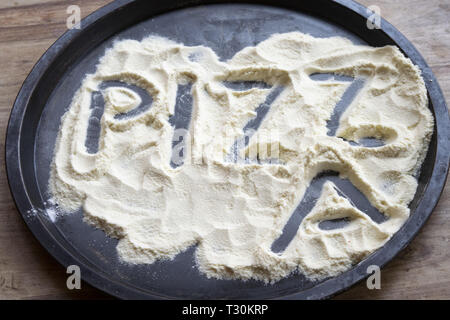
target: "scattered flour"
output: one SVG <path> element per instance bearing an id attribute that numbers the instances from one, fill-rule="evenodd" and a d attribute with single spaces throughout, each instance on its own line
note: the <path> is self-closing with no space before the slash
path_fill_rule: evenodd
<path id="1" fill-rule="evenodd" d="M 129 263 L 152 263 L 158 259 L 169 259 L 195 244 L 197 267 L 209 277 L 221 278 L 256 279 L 268 282 L 277 281 L 297 270 L 315 279 L 339 274 L 383 245 L 403 224 L 409 215 L 408 205 L 416 191 L 417 183 L 414 177 L 425 156 L 433 128 L 433 118 L 427 107 L 427 93 L 418 68 L 394 46 L 377 48 L 355 45 L 343 37 L 317 38 L 295 32 L 275 35 L 255 46 L 244 48 L 228 61 L 222 63 L 212 50 L 202 46 L 190 47 L 161 38 L 150 37 L 141 41 L 125 40 L 117 43 L 105 53 L 94 74 L 87 75 L 63 118 L 56 146 L 49 187 L 59 206 L 67 212 L 83 207 L 86 221 L 120 239 L 117 249 L 121 258 Z M 294 238 L 282 253 L 274 253 L 271 248 L 314 177 L 323 170 L 333 170 L 351 181 L 388 220 L 379 225 L 337 193 L 331 182 L 327 182 L 314 208 L 303 220 Z M 277 132 L 276 139 L 254 134 L 242 153 L 278 145 L 279 164 L 243 163 L 226 162 L 225 156 L 235 141 L 218 137 L 242 137 L 244 125 L 256 115 L 255 110 L 270 92 L 270 88 L 256 88 L 240 91 L 225 87 L 224 81 L 262 81 L 273 87 L 280 86 L 285 88 L 272 104 L 257 132 Z M 133 117 L 117 119 L 116 114 L 129 111 L 140 103 L 133 93 L 118 87 L 105 92 L 105 109 L 101 120 L 101 130 L 98 153 L 88 153 L 85 146 L 92 92 L 100 90 L 101 83 L 112 80 L 122 81 L 145 89 L 154 98 L 151 108 Z M 173 115 L 178 84 L 192 83 L 193 109 L 189 132 L 192 143 L 183 165 L 171 167 L 173 128 L 168 119 Z M 326 123 L 350 82 L 333 80 L 315 81 L 309 77 L 315 73 L 330 73 L 367 78 L 365 86 L 342 116 L 335 136 L 327 135 Z M 318 225 L 322 220 L 350 217 L 348 226 L 333 230 L 322 230 Z M 349 144 L 365 137 L 383 139 L 385 145 L 373 148 Z"/>

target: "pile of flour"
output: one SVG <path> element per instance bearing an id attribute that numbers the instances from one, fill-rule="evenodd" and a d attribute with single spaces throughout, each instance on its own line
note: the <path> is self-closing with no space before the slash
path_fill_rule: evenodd
<path id="1" fill-rule="evenodd" d="M 120 240 L 117 248 L 120 258 L 129 263 L 152 263 L 158 259 L 170 259 L 194 244 L 198 268 L 209 277 L 277 281 L 297 270 L 314 279 L 337 275 L 382 246 L 404 223 L 410 212 L 408 205 L 416 192 L 417 182 L 414 177 L 423 162 L 433 129 L 433 118 L 427 107 L 427 93 L 418 68 L 394 46 L 376 47 L 355 45 L 345 38 L 315 38 L 305 34 L 294 32 L 275 35 L 253 47 L 245 48 L 223 63 L 210 48 L 199 46 L 191 47 L 162 38 L 150 37 L 141 41 L 125 40 L 115 43 L 100 61 L 94 74 L 87 75 L 63 118 L 56 146 L 49 187 L 59 206 L 68 212 L 82 207 L 87 221 Z M 376 223 L 337 192 L 331 182 L 327 182 L 315 206 L 302 222 L 295 236 L 284 251 L 275 254 L 271 249 L 313 178 L 323 170 L 333 170 L 352 182 L 387 219 L 384 223 Z M 171 166 L 174 129 L 169 120 L 174 113 L 178 85 L 192 83 L 193 110 L 189 128 L 191 145 L 181 166 Z M 255 110 L 277 85 L 284 88 L 272 104 L 261 125 L 241 153 L 247 153 L 254 161 L 229 162 L 226 157 L 236 140 L 221 137 L 241 137 L 245 126 L 256 114 Z M 331 73 L 366 79 L 366 84 L 341 118 L 336 136 L 328 136 L 326 124 L 350 82 L 333 80 L 315 81 L 309 77 L 315 73 Z M 105 101 L 98 152 L 88 153 L 85 146 L 93 91 L 102 91 Z M 121 87 L 100 88 L 101 83 L 113 79 L 144 88 L 153 98 L 152 107 L 132 117 L 116 118 L 116 114 L 130 111 L 140 104 L 140 98 L 131 90 Z M 234 90 L 223 84 L 237 81 L 257 81 L 266 83 L 267 87 L 254 87 L 248 90 Z M 345 227 L 332 230 L 318 228 L 321 221 L 344 217 L 350 221 Z M 365 137 L 375 137 L 384 141 L 384 145 L 372 148 L 349 144 Z M 262 160 L 273 155 L 257 151 L 277 149 L 277 163 L 266 163 Z"/>

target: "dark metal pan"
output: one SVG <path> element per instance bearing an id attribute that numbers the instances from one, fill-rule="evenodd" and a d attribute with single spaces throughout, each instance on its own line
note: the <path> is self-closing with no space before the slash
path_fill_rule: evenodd
<path id="1" fill-rule="evenodd" d="M 82 21 L 80 30 L 69 30 L 42 56 L 25 81 L 18 95 L 11 113 L 6 140 L 6 163 L 10 188 L 18 209 L 32 232 L 46 249 L 64 266 L 75 264 L 81 267 L 82 279 L 110 294 L 122 298 L 232 298 L 253 299 L 268 298 L 309 299 L 326 298 L 348 288 L 366 276 L 367 267 L 371 265 L 383 266 L 408 244 L 430 215 L 438 200 L 446 179 L 449 161 L 449 117 L 444 98 L 434 76 L 424 60 L 408 40 L 386 21 L 381 20 L 381 29 L 367 29 L 366 22 L 371 13 L 357 3 L 346 0 L 291 1 L 287 0 L 233 1 L 228 2 L 203 0 L 175 1 L 118 0 L 97 11 Z M 336 277 L 317 282 L 311 282 L 301 275 L 295 274 L 273 285 L 268 285 L 255 281 L 236 281 L 208 279 L 193 268 L 193 247 L 172 260 L 148 265 L 127 265 L 119 262 L 115 248 L 117 241 L 108 237 L 100 230 L 95 229 L 83 222 L 81 211 L 52 220 L 47 201 L 49 197 L 47 188 L 49 170 L 61 117 L 67 108 L 84 75 L 93 72 L 99 59 L 114 40 L 127 38 L 140 39 L 150 34 L 158 34 L 189 45 L 207 45 L 225 60 L 244 47 L 258 43 L 272 34 L 296 30 L 321 38 L 336 35 L 347 37 L 354 42 L 375 46 L 396 45 L 421 69 L 429 95 L 429 106 L 436 120 L 434 133 L 427 156 L 418 179 L 419 186 L 412 202 L 410 218 L 388 243 L 348 271 Z"/>

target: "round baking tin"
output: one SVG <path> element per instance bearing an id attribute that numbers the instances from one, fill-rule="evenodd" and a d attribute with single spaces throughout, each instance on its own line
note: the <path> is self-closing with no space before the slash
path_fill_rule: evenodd
<path id="1" fill-rule="evenodd" d="M 437 203 L 445 183 L 449 165 L 449 118 L 446 104 L 436 79 L 424 60 L 410 42 L 390 24 L 381 18 L 381 29 L 367 29 L 367 20 L 373 13 L 355 2 L 346 0 L 292 1 L 285 0 L 237 1 L 174 1 L 118 0 L 96 11 L 81 22 L 81 29 L 69 30 L 58 39 L 39 60 L 24 82 L 11 111 L 6 140 L 6 162 L 9 185 L 18 210 L 32 232 L 49 253 L 64 266 L 80 265 L 82 279 L 113 296 L 130 299 L 157 299 L 161 298 L 246 299 L 276 298 L 291 299 L 316 299 L 327 298 L 348 288 L 368 275 L 367 268 L 371 265 L 383 266 L 408 244 L 428 218 Z M 155 34 L 168 37 L 188 45 L 199 44 L 208 45 L 225 60 L 246 45 L 254 45 L 274 33 L 296 30 L 320 37 L 338 35 L 349 38 L 356 43 L 366 43 L 373 46 L 396 45 L 421 69 L 429 95 L 429 107 L 435 117 L 435 128 L 426 159 L 422 167 L 417 192 L 410 206 L 412 215 L 399 231 L 381 248 L 346 272 L 333 278 L 314 283 L 297 274 L 270 286 L 256 281 L 239 281 L 207 279 L 194 266 L 192 247 L 171 261 L 163 261 L 150 265 L 132 266 L 119 262 L 115 250 L 116 240 L 106 237 L 102 231 L 94 229 L 82 221 L 82 211 L 53 220 L 48 211 L 46 184 L 56 136 L 61 116 L 68 107 L 74 92 L 79 86 L 84 75 L 94 71 L 96 62 L 114 40 L 126 38 L 141 39 L 144 35 Z M 240 37 L 246 30 L 246 37 Z"/>

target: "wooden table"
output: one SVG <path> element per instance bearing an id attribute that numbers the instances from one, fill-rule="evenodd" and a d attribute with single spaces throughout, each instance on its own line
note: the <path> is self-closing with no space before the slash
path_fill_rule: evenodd
<path id="1" fill-rule="evenodd" d="M 71 4 L 79 5 L 83 17 L 111 1 L 108 0 L 2 0 L 0 4 L 0 150 L 4 150 L 4 139 L 9 114 L 16 95 L 22 83 L 34 64 L 44 52 L 66 29 L 67 7 Z M 83 282 L 81 291 L 66 289 L 66 274 L 64 269 L 43 249 L 24 224 L 13 203 L 7 184 L 4 163 L 4 152 L 0 151 L 0 299 L 106 299 L 110 297 Z M 382 270 L 382 290 L 367 290 L 364 281 L 336 298 L 349 299 L 450 299 L 450 187 L 447 186 L 435 211 L 419 234 L 405 250 Z M 425 58 L 435 74 L 448 101 L 450 97 L 450 6 L 449 0 L 433 0 L 429 1 L 415 0 L 390 1 L 386 0 L 360 0 L 365 6 L 376 5 L 381 9 L 381 15 L 393 24 L 412 41 Z"/>

